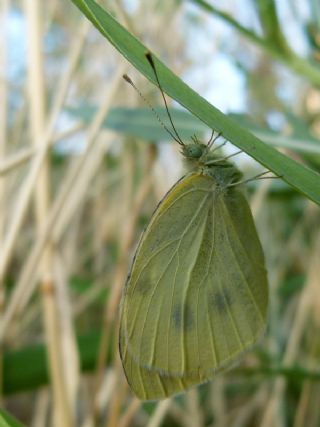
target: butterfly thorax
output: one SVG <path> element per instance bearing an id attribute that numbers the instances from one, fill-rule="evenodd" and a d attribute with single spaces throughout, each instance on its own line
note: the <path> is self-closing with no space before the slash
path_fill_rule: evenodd
<path id="1" fill-rule="evenodd" d="M 211 152 L 208 146 L 197 141 L 184 146 L 183 145 L 182 152 L 185 158 L 188 168 L 193 170 L 197 170 L 202 174 L 207 175 L 213 178 L 217 186 L 221 188 L 226 188 L 231 184 L 241 181 L 242 173 L 230 162 L 223 158 L 222 158 Z"/>
<path id="2" fill-rule="evenodd" d="M 202 168 L 202 173 L 210 176 L 215 180 L 216 185 L 222 188 L 227 188 L 230 184 L 234 184 L 240 182 L 242 177 L 242 173 L 231 163 L 223 160 L 220 162 L 218 159 L 217 163 L 206 165 Z"/>

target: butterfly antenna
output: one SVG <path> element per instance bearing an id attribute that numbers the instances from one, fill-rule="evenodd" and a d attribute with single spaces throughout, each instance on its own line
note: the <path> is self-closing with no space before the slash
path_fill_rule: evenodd
<path id="1" fill-rule="evenodd" d="M 160 83 L 160 82 L 156 68 L 152 57 L 151 52 L 147 52 L 145 55 L 152 69 L 156 79 L 157 84 L 162 96 L 168 116 L 175 135 L 174 139 L 180 144 L 180 145 L 185 146 L 185 144 L 179 135 L 175 127 L 169 110 L 164 92 Z M 172 136 L 171 132 L 170 133 Z"/>
<path id="2" fill-rule="evenodd" d="M 174 140 L 180 144 L 181 144 L 180 140 L 176 137 L 174 133 L 164 124 L 156 110 L 148 100 L 141 92 L 133 82 L 130 77 L 126 74 L 123 75 L 124 80 L 132 86 L 141 98 L 149 107 L 152 111 L 160 124 L 170 135 Z"/>
<path id="3" fill-rule="evenodd" d="M 206 144 L 208 148 L 210 148 L 213 142 L 213 139 L 215 131 L 212 129 L 211 135 L 207 143 Z"/>

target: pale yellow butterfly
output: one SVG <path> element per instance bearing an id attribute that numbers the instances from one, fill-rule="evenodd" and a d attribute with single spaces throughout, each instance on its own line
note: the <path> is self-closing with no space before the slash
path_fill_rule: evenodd
<path id="1" fill-rule="evenodd" d="M 192 143 L 184 144 L 173 126 L 173 137 L 182 147 L 182 153 L 193 165 L 193 170 L 174 185 L 158 206 L 139 243 L 122 297 L 120 324 L 120 353 L 127 380 L 134 393 L 142 400 L 162 399 L 211 379 L 216 373 L 232 364 L 240 355 L 254 344 L 265 328 L 268 302 L 268 284 L 263 253 L 249 206 L 240 183 L 241 174 L 229 161 L 216 159 L 210 150 L 212 143 L 203 144 L 194 138 Z M 147 58 L 153 68 L 162 91 L 151 55 L 147 54 Z"/>

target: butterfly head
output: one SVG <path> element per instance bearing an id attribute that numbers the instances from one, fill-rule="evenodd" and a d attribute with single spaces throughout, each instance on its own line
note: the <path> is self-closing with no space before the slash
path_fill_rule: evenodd
<path id="1" fill-rule="evenodd" d="M 200 159 L 207 154 L 208 150 L 208 148 L 206 145 L 199 142 L 192 142 L 194 143 L 187 144 L 182 147 L 182 153 L 186 159 L 195 160 Z"/>

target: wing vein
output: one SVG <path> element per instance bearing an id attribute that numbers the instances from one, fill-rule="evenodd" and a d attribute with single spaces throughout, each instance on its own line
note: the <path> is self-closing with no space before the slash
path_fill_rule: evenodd
<path id="1" fill-rule="evenodd" d="M 210 338 L 210 342 L 213 356 L 214 356 L 215 360 L 215 364 L 217 367 L 218 363 L 218 359 L 216 347 L 214 338 L 214 334 L 211 321 L 210 319 L 210 315 L 208 305 L 208 297 L 207 299 L 207 316 L 209 324 Z M 208 266 L 206 274 L 204 278 L 206 280 L 208 279 L 209 273 L 214 252 L 214 246 L 215 230 L 214 226 L 215 222 L 215 218 L 216 214 L 214 208 L 214 204 L 215 200 L 213 200 L 212 213 L 212 241 L 210 257 L 210 261 L 208 264 Z M 198 342 L 198 352 L 200 347 Z M 199 356 L 200 358 L 200 353 Z"/>
<path id="2" fill-rule="evenodd" d="M 263 322 L 264 321 L 263 316 L 256 302 L 253 294 L 249 284 L 240 265 L 239 261 L 233 247 L 230 243 L 230 238 L 228 228 L 225 222 L 224 216 L 222 215 L 225 232 L 225 234 L 229 242 L 228 246 L 237 266 L 246 288 L 251 299 L 253 305 L 262 321 Z M 241 241 L 234 227 L 232 220 L 231 222 L 233 226 L 234 234 L 244 251 L 248 258 L 248 262 L 251 262 L 250 257 L 249 257 L 247 252 L 243 246 Z M 226 206 L 225 205 L 224 201 L 222 199 L 222 205 L 228 216 L 230 217 L 230 215 Z"/>
<path id="3" fill-rule="evenodd" d="M 240 346 L 244 347 L 245 346 L 243 342 L 238 328 L 237 327 L 229 305 L 225 295 L 225 291 L 221 282 L 220 277 L 218 280 L 220 292 L 225 304 L 231 323 L 232 326 L 235 334 L 238 339 Z M 220 265 L 222 265 L 221 260 L 221 259 L 218 249 L 216 252 Z M 227 228 L 225 227 L 224 226 L 225 230 L 225 231 L 227 235 Z M 222 217 L 223 219 L 222 211 L 220 217 Z"/>
<path id="4" fill-rule="evenodd" d="M 148 319 L 150 307 L 155 294 L 159 284 L 162 278 L 179 250 L 181 243 L 182 239 L 186 236 L 187 232 L 197 217 L 202 208 L 202 207 L 205 202 L 206 198 L 204 200 L 198 207 L 191 219 L 188 225 L 185 229 L 181 236 L 180 241 L 177 247 L 177 248 L 172 255 L 169 261 L 160 277 L 157 281 L 153 290 L 150 296 L 146 313 L 142 327 L 140 344 L 140 348 L 141 350 L 141 346 L 142 338 L 144 334 L 146 323 L 147 317 Z M 156 332 L 154 335 L 153 347 L 155 344 L 155 340 L 157 336 Z M 132 332 L 134 329 L 134 325 L 135 321 L 133 322 L 132 323 L 133 327 L 132 328 Z M 175 287 L 176 279 L 173 284 L 174 289 Z M 139 310 L 136 310 L 136 314 L 137 316 L 137 314 Z M 171 318 L 172 312 L 171 314 L 170 312 L 170 320 Z M 154 349 L 153 352 L 151 353 L 154 353 Z M 172 305 L 171 308 L 172 310 Z M 136 316 L 135 318 L 136 321 Z M 158 324 L 157 327 L 158 329 Z"/>
<path id="5" fill-rule="evenodd" d="M 188 273 L 188 276 L 187 285 L 183 294 L 182 299 L 182 307 L 186 306 L 187 297 L 190 289 L 190 279 L 194 268 L 197 262 L 200 251 L 198 251 L 198 253 Z M 182 338 L 183 342 L 182 342 L 184 358 L 183 363 L 183 370 L 185 370 L 186 366 L 186 347 L 184 327 L 185 320 L 185 316 L 183 314 L 183 326 L 182 330 L 183 330 Z M 201 242 L 203 239 L 206 227 L 207 218 L 205 218 L 205 225 L 203 228 Z M 206 200 L 205 199 L 204 204 L 206 203 L 210 195 L 207 195 Z M 196 331 L 198 327 L 198 323 L 196 326 Z M 200 242 L 199 249 L 201 248 L 201 244 Z M 207 216 L 208 218 L 208 214 L 207 212 Z"/>
<path id="6" fill-rule="evenodd" d="M 179 250 L 181 246 L 181 243 L 183 239 L 186 235 L 187 230 L 200 212 L 201 212 L 202 208 L 205 203 L 207 198 L 206 197 L 196 212 L 196 215 L 192 217 L 192 218 L 189 225 L 184 232 L 180 240 L 179 244 L 177 248 L 178 264 L 176 269 L 172 288 L 170 309 L 170 313 L 168 321 L 168 331 L 169 331 L 171 330 L 171 324 L 173 305 L 174 295 L 176 286 L 177 274 L 179 267 L 180 261 L 179 254 Z M 169 371 L 169 333 L 169 332 L 168 332 L 167 337 L 167 367 Z M 180 346 L 184 348 L 184 350 L 183 354 L 186 355 L 185 354 L 184 332 L 181 335 L 182 342 Z M 185 360 L 182 360 L 182 371 L 184 371 Z M 184 331 L 184 323 L 183 323 L 182 327 L 182 331 Z"/>
<path id="7" fill-rule="evenodd" d="M 172 240 L 163 245 L 162 247 L 157 249 L 148 259 L 146 263 L 142 266 L 140 271 L 135 281 L 132 285 L 133 292 L 135 290 L 136 284 L 144 270 L 148 266 L 155 256 L 159 255 L 162 251 L 168 248 L 169 246 L 177 241 L 181 240 L 183 233 L 182 236 Z M 194 192 L 199 191 L 196 189 L 197 190 L 191 190 L 187 192 L 182 194 L 179 198 L 175 199 L 173 203 L 167 207 L 165 211 L 166 211 L 173 206 L 173 204 L 178 201 L 177 200 L 182 198 L 182 197 Z M 154 216 L 154 220 L 159 220 L 164 213 L 163 211 L 162 213 Z M 137 249 L 137 253 L 142 243 L 143 238 Z M 131 270 L 133 270 L 135 262 L 134 262 L 132 266 Z M 204 190 L 199 190 L 200 191 L 207 192 L 209 191 Z M 151 223 L 150 223 L 148 229 L 151 225 Z"/>
<path id="8" fill-rule="evenodd" d="M 172 201 L 162 212 L 155 215 L 154 220 L 160 218 L 170 209 L 179 201 L 186 196 L 187 196 L 192 193 L 197 192 L 206 192 L 208 193 L 209 191 L 205 189 L 195 188 L 196 189 L 189 190 L 183 193 Z M 172 192 L 175 187 L 175 185 L 170 191 L 170 192 L 168 195 Z M 154 211 L 157 212 L 157 211 L 158 210 Z"/>

